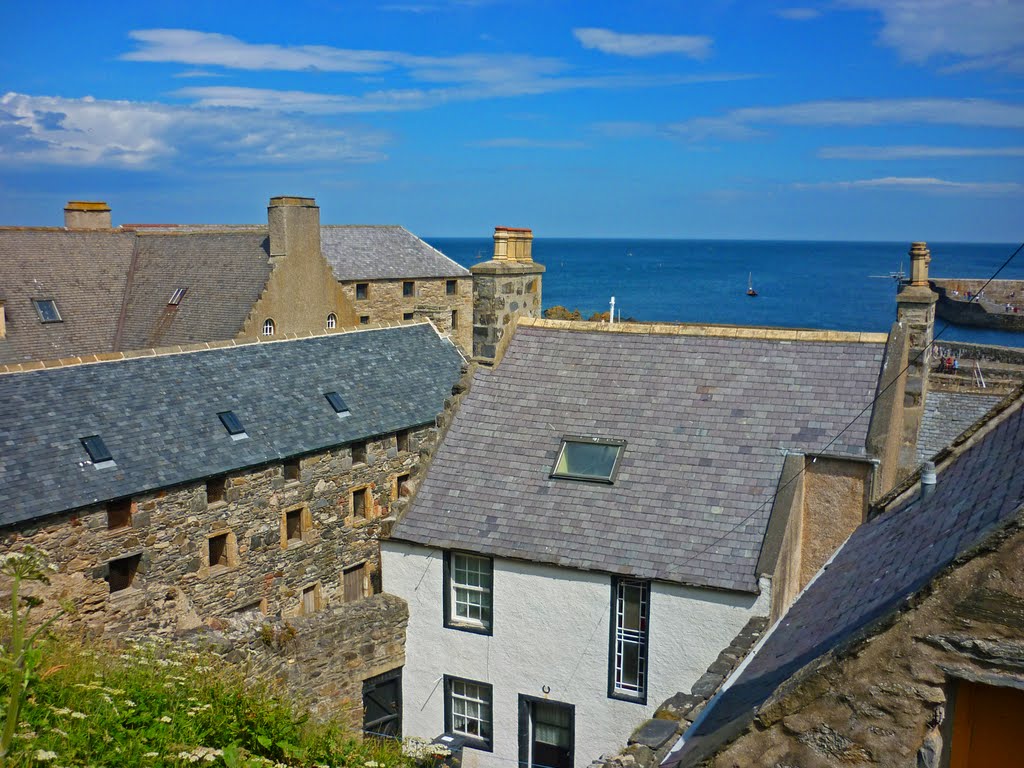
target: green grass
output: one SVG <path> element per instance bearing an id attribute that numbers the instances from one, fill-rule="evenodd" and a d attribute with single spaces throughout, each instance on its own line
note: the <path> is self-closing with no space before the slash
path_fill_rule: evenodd
<path id="1" fill-rule="evenodd" d="M 169 766 L 200 765 L 257 768 L 264 766 L 321 766 L 363 768 L 410 768 L 416 761 L 404 755 L 400 744 L 384 740 L 360 740 L 335 722 L 314 723 L 280 693 L 265 685 L 246 685 L 240 671 L 211 654 L 156 644 L 115 646 L 97 643 L 88 647 L 73 639 L 51 637 L 41 644 L 35 674 L 28 688 L 8 766 Z M 8 705 L 10 675 L 0 675 L 0 705 Z"/>

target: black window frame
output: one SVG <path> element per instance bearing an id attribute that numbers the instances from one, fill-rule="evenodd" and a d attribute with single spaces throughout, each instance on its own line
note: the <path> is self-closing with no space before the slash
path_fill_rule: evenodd
<path id="1" fill-rule="evenodd" d="M 446 282 L 446 295 L 450 296 L 454 295 L 458 295 L 458 281 L 455 279 L 448 279 Z"/>
<path id="2" fill-rule="evenodd" d="M 646 706 L 650 687 L 650 622 L 652 590 L 652 584 L 650 580 L 613 576 L 611 580 L 611 604 L 609 626 L 608 679 L 607 698 L 635 703 Z M 643 653 L 643 691 L 635 695 L 616 690 L 616 661 L 618 633 L 617 618 L 617 602 L 619 587 L 622 582 L 634 582 L 645 586 L 647 597 L 644 621 L 644 636 L 641 646 Z"/>
<path id="3" fill-rule="evenodd" d="M 93 465 L 105 465 L 112 464 L 114 460 L 111 453 L 100 435 L 92 435 L 80 438 L 80 442 L 88 455 Z"/>
<path id="4" fill-rule="evenodd" d="M 605 484 L 611 485 L 615 483 L 627 445 L 627 441 L 619 439 L 588 436 L 563 435 L 549 475 L 550 478 Z M 611 471 L 608 477 L 581 475 L 569 473 L 561 473 L 556 470 L 566 446 L 571 443 L 612 446 L 619 448 Z"/>
<path id="5" fill-rule="evenodd" d="M 64 322 L 56 303 L 55 299 L 49 298 L 47 299 L 32 299 L 33 306 L 39 317 L 41 323 L 47 324 Z M 47 309 L 52 309 L 53 316 L 48 316 L 48 311 L 43 309 L 44 305 L 49 305 Z"/>
<path id="6" fill-rule="evenodd" d="M 415 319 L 415 312 L 407 312 L 403 314 L 403 321 L 411 321 Z"/>
<path id="7" fill-rule="evenodd" d="M 229 435 L 233 437 L 247 434 L 244 426 L 237 415 L 233 410 L 223 411 L 216 414 Z"/>
<path id="8" fill-rule="evenodd" d="M 402 290 L 402 294 L 404 298 L 415 297 L 415 281 L 407 280 L 403 281 Z"/>
<path id="9" fill-rule="evenodd" d="M 360 282 L 355 284 L 355 299 L 359 301 L 369 300 L 369 282 Z"/>
<path id="10" fill-rule="evenodd" d="M 494 704 L 493 685 L 485 682 L 457 676 L 453 676 L 445 674 L 443 678 L 444 704 L 444 729 L 445 733 L 463 740 L 466 746 L 482 751 L 493 752 L 494 723 Z M 452 682 L 462 682 L 486 688 L 489 694 L 490 717 L 488 722 L 490 735 L 486 738 L 478 738 L 455 732 L 452 726 L 453 719 L 452 704 Z"/>
<path id="11" fill-rule="evenodd" d="M 324 396 L 334 411 L 340 418 L 350 414 L 350 410 L 347 404 L 341 395 L 336 391 L 329 391 L 324 393 Z"/>
<path id="12" fill-rule="evenodd" d="M 494 558 L 489 556 L 473 552 L 460 550 L 444 550 L 442 567 L 443 575 L 443 624 L 444 628 L 488 636 L 493 636 L 495 607 Z M 454 607 L 452 597 L 452 555 L 465 555 L 489 561 L 490 570 L 490 603 L 489 620 L 478 625 L 465 622 L 453 616 Z"/>

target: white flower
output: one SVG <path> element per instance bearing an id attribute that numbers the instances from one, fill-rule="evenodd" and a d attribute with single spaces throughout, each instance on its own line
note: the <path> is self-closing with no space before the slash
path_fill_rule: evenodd
<path id="1" fill-rule="evenodd" d="M 70 717 L 74 719 L 86 719 L 87 715 L 83 713 L 75 711 L 70 712 Z"/>
<path id="2" fill-rule="evenodd" d="M 154 758 L 159 756 L 159 752 L 148 752 L 143 755 L 143 757 L 148 758 Z"/>
<path id="3" fill-rule="evenodd" d="M 57 754 L 53 751 L 43 750 L 41 749 L 36 751 L 35 758 L 37 761 L 44 762 L 53 760 L 57 758 Z"/>
<path id="4" fill-rule="evenodd" d="M 160 718 L 159 717 L 159 722 L 166 723 L 171 723 L 173 719 L 169 716 L 165 715 Z"/>

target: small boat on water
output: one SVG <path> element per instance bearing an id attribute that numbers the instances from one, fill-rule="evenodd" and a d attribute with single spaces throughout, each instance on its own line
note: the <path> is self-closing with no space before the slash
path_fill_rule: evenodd
<path id="1" fill-rule="evenodd" d="M 752 282 L 752 273 L 749 273 L 748 278 L 748 288 L 746 292 L 746 296 L 755 297 L 758 295 L 757 291 L 753 289 Z"/>

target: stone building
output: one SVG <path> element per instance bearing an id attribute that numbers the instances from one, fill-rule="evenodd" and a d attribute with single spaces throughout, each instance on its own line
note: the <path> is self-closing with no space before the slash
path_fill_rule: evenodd
<path id="1" fill-rule="evenodd" d="M 468 354 L 472 347 L 473 305 L 473 279 L 469 271 L 400 226 L 324 226 L 322 230 L 322 250 L 360 324 L 401 322 L 427 317 L 444 333 L 450 333 L 453 339 Z"/>
<path id="2" fill-rule="evenodd" d="M 497 347 L 498 365 L 478 371 L 411 505 L 382 546 L 384 590 L 409 602 L 409 621 L 403 689 L 406 735 L 441 737 L 461 749 L 467 768 L 507 765 L 579 768 L 618 745 L 670 695 L 694 682 L 754 619 L 764 620 L 801 589 L 846 535 L 863 521 L 869 501 L 880 493 L 881 459 L 869 447 L 889 444 L 878 432 L 896 423 L 891 413 L 870 413 L 891 352 L 885 335 L 706 326 L 584 323 L 521 318 Z M 843 377 L 833 375 L 834 360 L 843 360 Z M 833 496 L 843 500 L 836 508 L 822 503 Z M 808 466 L 797 485 L 791 472 Z"/>
<path id="3" fill-rule="evenodd" d="M 105 203 L 70 202 L 65 210 L 65 227 L 0 227 L 0 363 L 21 363 L 109 352 L 252 337 L 277 338 L 367 324 L 386 324 L 428 318 L 469 354 L 472 334 L 472 280 L 469 272 L 401 227 L 320 227 L 320 211 L 312 198 L 272 197 L 266 225 L 112 225 L 111 210 Z"/>
<path id="4" fill-rule="evenodd" d="M 0 374 L 0 526 L 6 552 L 34 544 L 59 568 L 46 595 L 49 606 L 68 599 L 75 608 L 66 620 L 100 634 L 134 634 L 183 630 L 246 613 L 289 619 L 332 609 L 343 628 L 330 631 L 349 644 L 334 648 L 342 676 L 356 683 L 402 666 L 405 608 L 396 600 L 381 595 L 378 539 L 389 525 L 395 501 L 408 494 L 421 460 L 433 446 L 436 421 L 460 376 L 465 360 L 430 324 L 420 323 L 276 342 L 218 343 L 179 350 L 105 355 L 103 361 Z M 345 609 L 367 599 L 375 601 L 368 620 L 366 607 Z M 361 715 L 361 703 L 350 704 L 355 719 Z M 352 615 L 366 623 L 354 629 Z"/>
<path id="5" fill-rule="evenodd" d="M 662 765 L 715 767 L 800 765 L 809 768 L 842 765 L 930 768 L 1021 765 L 1019 737 L 1024 724 L 1024 488 L 1024 394 L 1009 397 L 936 459 L 936 472 L 913 477 L 874 506 L 870 519 L 855 531 L 743 663 L 678 742 Z"/>

